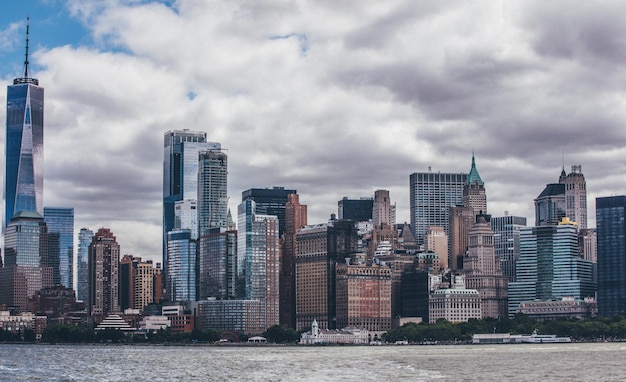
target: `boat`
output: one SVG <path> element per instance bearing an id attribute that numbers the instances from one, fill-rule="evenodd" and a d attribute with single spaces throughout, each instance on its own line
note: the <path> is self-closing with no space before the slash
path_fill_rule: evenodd
<path id="1" fill-rule="evenodd" d="M 568 337 L 558 337 L 555 335 L 540 335 L 535 331 L 530 335 L 521 335 L 521 343 L 531 343 L 535 344 L 540 343 L 568 343 L 572 342 L 571 337 L 567 336 Z"/>

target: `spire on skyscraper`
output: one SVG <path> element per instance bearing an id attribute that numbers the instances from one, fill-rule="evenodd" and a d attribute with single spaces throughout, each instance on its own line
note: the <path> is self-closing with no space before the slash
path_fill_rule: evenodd
<path id="1" fill-rule="evenodd" d="M 22 78 L 18 78 L 14 79 L 14 85 L 26 83 L 31 83 L 35 85 L 39 85 L 38 80 L 33 78 L 29 78 L 29 58 L 28 60 L 29 52 L 29 29 L 30 19 L 31 18 L 27 17 L 26 36 L 24 70 L 24 74 Z"/>
<path id="2" fill-rule="evenodd" d="M 468 184 L 472 184 L 476 183 L 480 185 L 484 185 L 484 183 L 481 178 L 476 168 L 475 159 L 474 153 L 472 153 L 472 162 L 470 171 L 468 175 L 467 182 Z"/>

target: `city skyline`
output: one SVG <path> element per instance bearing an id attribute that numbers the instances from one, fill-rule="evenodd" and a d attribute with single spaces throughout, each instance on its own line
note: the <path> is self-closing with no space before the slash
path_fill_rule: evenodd
<path id="1" fill-rule="evenodd" d="M 396 203 L 398 224 L 409 220 L 409 175 L 418 172 L 469 173 L 472 151 L 488 193 L 489 213 L 496 217 L 508 212 L 534 223 L 533 201 L 548 183 L 556 183 L 562 167 L 569 173 L 571 165 L 581 165 L 587 182 L 589 227 L 595 227 L 595 197 L 626 194 L 620 175 L 624 172 L 623 87 L 626 77 L 619 40 L 624 20 L 617 1 L 571 9 L 563 2 L 540 2 L 479 4 L 470 2 L 378 4 L 356 8 L 304 3 L 292 5 L 264 4 L 249 8 L 228 2 L 158 1 L 101 3 L 93 1 L 44 2 L 32 0 L 9 6 L 0 23 L 0 75 L 7 86 L 22 73 L 26 16 L 31 16 L 31 73 L 46 90 L 45 133 L 45 205 L 75 208 L 75 230 L 109 228 L 116 234 L 122 253 L 161 261 L 163 133 L 184 128 L 206 132 L 208 141 L 221 143 L 229 158 L 228 192 L 231 212 L 235 213 L 239 194 L 246 189 L 279 186 L 298 190 L 301 203 L 308 205 L 309 223 L 324 223 L 342 198 L 372 197 L 376 189 L 390 190 L 391 203 Z"/>

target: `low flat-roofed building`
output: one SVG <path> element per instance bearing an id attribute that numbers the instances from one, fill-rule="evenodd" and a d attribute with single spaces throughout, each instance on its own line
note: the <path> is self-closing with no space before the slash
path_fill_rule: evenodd
<path id="1" fill-rule="evenodd" d="M 439 289 L 431 293 L 429 300 L 429 322 L 434 323 L 441 318 L 445 319 L 450 322 L 466 322 L 471 318 L 482 319 L 480 293 L 474 289 L 454 288 L 452 289 Z"/>
<path id="2" fill-rule="evenodd" d="M 536 320 L 547 320 L 563 318 L 576 318 L 584 320 L 594 318 L 598 316 L 598 305 L 596 300 L 592 298 L 576 299 L 572 297 L 565 297 L 560 300 L 542 301 L 532 301 L 520 303 L 515 313 L 522 313 Z"/>

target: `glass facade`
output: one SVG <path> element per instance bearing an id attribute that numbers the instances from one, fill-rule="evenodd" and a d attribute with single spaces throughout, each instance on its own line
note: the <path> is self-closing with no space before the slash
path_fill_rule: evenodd
<path id="1" fill-rule="evenodd" d="M 44 153 L 43 149 L 44 129 L 44 89 L 36 85 L 37 81 L 20 81 L 16 80 L 12 86 L 8 86 L 7 93 L 5 164 L 5 211 L 4 220 L 6 225 L 14 214 L 20 211 L 35 211 L 43 216 L 43 169 Z"/>
<path id="2" fill-rule="evenodd" d="M 53 281 L 73 290 L 74 256 L 74 208 L 44 207 L 44 219 L 47 224 L 49 235 L 58 235 L 58 246 L 55 250 L 58 254 L 58 265 L 57 270 L 53 269 L 53 279 L 58 274 L 59 279 Z"/>
<path id="3" fill-rule="evenodd" d="M 237 298 L 236 290 L 237 270 L 236 264 L 237 256 L 237 231 L 232 231 L 220 232 L 219 227 L 211 230 L 205 235 L 200 238 L 198 262 L 198 275 L 199 279 L 198 294 L 198 299 L 201 300 L 211 297 L 224 300 Z"/>
<path id="4" fill-rule="evenodd" d="M 196 300 L 196 241 L 191 239 L 192 234 L 190 230 L 174 230 L 167 233 L 167 244 L 168 262 L 167 267 L 168 269 L 166 287 L 170 300 L 180 302 Z"/>
<path id="5" fill-rule="evenodd" d="M 444 227 L 445 232 L 449 235 L 449 207 L 462 205 L 463 189 L 467 181 L 468 175 L 464 173 L 429 173 L 414 173 L 410 175 L 410 212 L 411 226 L 418 245 L 424 244 L 424 235 L 428 232 L 428 226 L 439 226 Z"/>
<path id="6" fill-rule="evenodd" d="M 617 315 L 626 315 L 626 196 L 596 197 L 597 250 L 598 310 L 599 315 L 606 317 Z"/>
<path id="7" fill-rule="evenodd" d="M 345 196 L 342 200 L 338 201 L 338 219 L 352 220 L 358 222 L 373 220 L 373 208 L 374 202 L 373 198 L 349 199 Z"/>
<path id="8" fill-rule="evenodd" d="M 88 298 L 88 269 L 89 247 L 92 241 L 94 234 L 92 231 L 87 228 L 81 228 L 78 235 L 77 264 L 77 275 L 76 279 L 77 293 L 77 300 L 86 302 Z"/>
<path id="9" fill-rule="evenodd" d="M 520 256 L 516 266 L 516 281 L 509 284 L 509 316 L 513 317 L 520 303 L 537 300 L 545 301 L 571 297 L 582 300 L 586 297 L 594 297 L 596 292 L 596 285 L 593 279 L 593 264 L 589 261 L 581 259 L 578 255 L 578 241 L 577 226 L 570 224 L 564 224 L 556 226 L 547 226 L 520 228 Z"/>
<path id="10" fill-rule="evenodd" d="M 253 188 L 242 192 L 242 201 L 243 201 L 249 198 L 256 202 L 256 212 L 260 214 L 277 216 L 279 220 L 279 237 L 281 237 L 285 231 L 285 218 L 286 204 L 288 200 L 288 195 L 293 194 L 297 194 L 297 190 L 291 190 L 274 186 L 276 187 L 263 189 L 257 188 Z"/>
<path id="11" fill-rule="evenodd" d="M 496 258 L 504 275 L 509 279 L 509 282 L 516 281 L 516 263 L 519 257 L 520 245 L 520 229 L 527 226 L 526 217 L 510 216 L 494 217 L 491 220 L 491 226 L 494 233 L 494 246 Z"/>
<path id="12" fill-rule="evenodd" d="M 200 151 L 199 156 L 198 181 L 198 223 L 199 235 L 203 235 L 208 230 L 212 228 L 227 228 L 228 224 L 227 165 L 227 155 L 223 152 L 218 150 Z"/>

